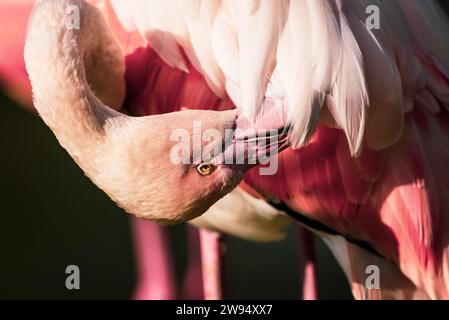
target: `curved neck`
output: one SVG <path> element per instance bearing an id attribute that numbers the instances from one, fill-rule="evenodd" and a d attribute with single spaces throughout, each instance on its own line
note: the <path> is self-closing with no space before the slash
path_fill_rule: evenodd
<path id="1" fill-rule="evenodd" d="M 96 8 L 81 0 L 43 0 L 37 6 L 30 23 L 25 49 L 25 60 L 33 90 L 35 105 L 40 115 L 55 134 L 61 144 L 75 158 L 81 157 L 104 142 L 106 132 L 113 122 L 122 121 L 123 116 L 103 104 L 103 101 L 113 107 L 120 106 L 125 94 L 124 73 L 124 59 L 119 46 L 113 38 L 102 16 Z"/>

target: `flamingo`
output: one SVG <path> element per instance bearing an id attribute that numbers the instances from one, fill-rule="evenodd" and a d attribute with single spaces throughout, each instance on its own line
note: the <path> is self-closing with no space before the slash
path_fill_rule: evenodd
<path id="1" fill-rule="evenodd" d="M 94 99 L 83 78 L 70 87 L 63 75 L 50 68 L 61 82 L 40 79 L 45 53 L 62 45 L 58 43 L 39 44 L 39 32 L 55 33 L 44 19 L 48 14 L 58 19 L 58 3 L 44 0 L 36 12 L 29 32 L 25 56 L 39 112 L 63 145 L 92 179 L 116 201 L 130 212 L 148 219 L 167 222 L 191 220 L 235 187 L 246 169 L 245 182 L 272 204 L 299 220 L 325 240 L 333 251 L 346 273 L 356 298 L 448 298 L 446 197 L 447 177 L 443 171 L 448 148 L 447 111 L 449 91 L 448 48 L 444 38 L 448 22 L 435 2 L 405 1 L 262 1 L 220 2 L 191 1 L 187 7 L 143 1 L 133 1 L 132 7 L 113 1 L 123 25 L 147 35 L 161 58 L 169 65 L 184 70 L 186 58 L 203 74 L 209 87 L 219 97 L 228 96 L 239 108 L 237 112 L 186 111 L 146 117 L 131 123 L 139 129 L 139 137 L 155 128 L 138 126 L 143 122 L 183 126 L 193 119 L 200 119 L 210 128 L 289 128 L 288 137 L 290 147 L 279 155 L 280 167 L 275 176 L 260 176 L 255 169 L 227 167 L 217 162 L 208 178 L 224 178 L 219 189 L 192 175 L 188 198 L 172 199 L 169 190 L 162 188 L 150 194 L 155 200 L 164 198 L 165 203 L 156 213 L 145 201 L 127 197 L 114 182 L 118 179 L 133 191 L 149 171 L 163 171 L 167 165 L 161 168 L 148 167 L 131 181 L 123 173 L 128 168 L 121 163 L 106 172 L 119 177 L 97 176 L 95 164 L 104 156 L 89 148 L 89 140 L 80 141 L 73 133 L 56 127 L 65 117 L 56 113 L 53 88 L 70 90 L 82 88 L 74 97 L 84 100 L 73 115 L 68 94 L 60 101 L 72 116 L 88 117 L 81 123 L 93 136 L 102 130 L 108 135 L 130 119 L 116 114 Z M 380 289 L 370 290 L 364 285 L 365 267 L 372 264 L 378 266 L 383 276 Z M 379 8 L 381 30 L 369 29 L 365 23 L 367 5 L 373 3 Z M 146 163 L 140 153 L 113 146 L 139 164 Z M 107 65 L 118 79 L 123 69 L 116 55 Z M 111 104 L 120 88 L 105 95 L 89 79 L 96 93 Z M 99 32 L 100 44 L 114 43 L 107 32 Z M 176 189 L 185 182 L 175 176 L 178 169 L 174 168 Z M 121 84 L 107 78 L 101 79 L 113 87 Z M 71 123 L 73 129 L 80 129 L 80 123 Z M 72 58 L 79 57 L 79 52 L 72 52 Z M 242 112 L 251 120 L 245 121 Z"/>
<path id="2" fill-rule="evenodd" d="M 0 85 L 9 95 L 22 105 L 32 107 L 31 88 L 24 64 L 23 59 L 19 54 L 23 54 L 23 46 L 25 41 L 26 29 L 26 22 L 31 12 L 33 4 L 28 1 L 0 0 L 0 18 L 6 27 L 0 30 L 0 38 L 2 39 L 0 48 Z M 16 30 L 12 34 L 10 30 Z"/>
<path id="3" fill-rule="evenodd" d="M 121 89 L 122 89 L 120 81 L 115 82 L 117 81 L 114 80 L 118 77 L 117 76 L 116 74 L 112 74 L 112 77 L 111 84 L 113 83 L 119 87 L 110 88 L 113 90 L 111 90 L 116 96 L 111 98 L 114 99 L 109 101 L 109 104 L 116 105 L 118 106 L 118 102 L 116 102 L 122 100 L 122 97 L 120 95 Z M 35 88 L 34 86 L 34 94 L 36 101 L 36 105 L 40 113 L 46 121 L 48 121 L 48 117 L 46 120 L 46 116 L 42 114 L 45 110 L 41 108 L 38 107 L 40 103 L 39 104 L 36 92 L 40 90 Z M 32 61 L 31 67 L 28 64 L 28 70 L 30 73 L 30 78 L 33 79 L 33 71 L 30 71 L 30 67 L 31 68 L 38 65 L 40 66 L 42 65 L 37 63 L 33 62 Z M 33 55 L 37 48 L 33 47 L 31 48 L 33 49 L 29 49 L 29 52 L 33 52 Z M 91 86 L 93 86 L 93 90 L 99 92 L 97 88 L 96 90 L 94 83 L 90 83 Z M 275 223 L 270 226 L 271 229 L 276 228 L 277 228 L 276 223 Z M 262 216 L 267 210 L 264 211 L 260 213 L 259 212 L 259 216 Z M 226 119 L 225 123 L 226 125 L 228 121 L 229 123 L 229 118 L 224 118 Z M 116 73 L 119 73 L 123 71 L 119 68 Z M 155 118 L 150 119 L 153 121 L 157 121 L 159 119 Z M 109 100 L 110 97 L 110 93 L 106 94 Z M 110 115 L 113 119 L 116 115 L 113 114 Z M 67 4 L 61 7 L 63 8 L 67 8 Z M 103 87 L 105 87 L 103 83 L 98 84 Z M 270 217 L 270 221 L 275 222 L 277 222 L 271 218 Z M 195 115 L 195 113 L 190 112 L 190 115 Z M 260 200 L 261 206 L 260 204 L 259 207 L 264 205 Z M 85 49 L 80 46 L 80 50 Z M 57 137 L 61 140 L 61 139 L 57 133 Z M 239 170 L 235 170 L 238 174 L 239 174 Z M 34 29 L 31 25 L 30 30 Z M 27 56 L 27 51 L 25 51 L 25 55 Z M 78 90 L 87 90 L 82 88 Z M 110 74 L 105 77 L 107 77 L 111 76 L 111 74 Z M 129 203 L 124 206 L 130 205 L 130 203 Z M 173 214 L 177 213 L 174 210 Z M 85 85 L 87 88 L 87 84 L 82 84 Z M 63 144 L 65 143 L 61 141 L 62 145 Z M 78 4 L 76 1 L 74 4 Z M 113 48 L 117 50 L 117 47 Z M 91 69 L 87 71 L 91 72 Z M 110 113 L 113 110 L 109 110 Z M 114 101 L 115 98 L 117 101 Z M 150 120 L 149 118 L 146 119 Z M 95 59 L 95 58 L 96 57 L 92 58 Z M 55 78 L 57 78 L 56 75 Z M 82 79 L 79 80 L 82 81 Z M 101 78 L 100 83 L 102 79 Z M 106 107 L 105 110 L 107 110 Z M 51 123 L 50 126 L 52 126 Z M 82 4 L 81 2 L 80 5 Z M 210 118 L 210 113 L 209 116 Z M 76 147 L 77 148 L 80 146 Z M 240 221 L 242 220 L 241 218 Z"/>
<path id="4" fill-rule="evenodd" d="M 214 232 L 219 231 L 252 240 L 261 241 L 276 241 L 285 237 L 284 227 L 288 224 L 286 217 L 270 206 L 239 189 L 235 191 L 217 204 L 200 218 L 191 222 L 201 228 L 201 237 L 206 248 L 210 247 L 210 239 L 221 241 Z M 173 270 L 168 252 L 166 231 L 157 225 L 137 219 L 131 219 L 131 225 L 134 231 L 139 279 L 134 298 L 139 299 L 149 299 L 176 298 L 173 280 Z M 1 63 L 7 61 L 6 56 L 17 57 L 22 50 L 21 45 L 24 41 L 21 36 L 25 37 L 25 20 L 29 15 L 33 6 L 33 1 L 14 2 L 8 1 L 1 1 L 2 11 L 5 16 L 2 20 L 15 29 L 14 39 L 7 38 L 2 47 L 0 54 L 5 59 L 0 59 L 0 75 L 6 75 L 6 84 L 13 84 L 8 92 L 21 92 L 16 97 L 26 107 L 31 107 L 29 84 L 21 58 L 14 64 Z M 140 37 L 121 30 L 115 16 L 107 2 L 90 1 L 96 4 L 105 16 L 110 26 L 118 36 L 125 54 L 129 54 L 127 60 L 132 62 L 135 56 L 130 53 L 143 44 Z M 196 235 L 192 234 L 189 250 L 192 254 L 187 272 L 184 293 L 184 297 L 200 297 L 201 293 L 195 292 L 198 282 L 198 269 L 195 244 Z M 206 291 L 213 291 L 206 294 L 206 298 L 219 298 L 223 295 L 221 291 L 222 285 L 215 281 L 216 287 Z M 200 104 L 195 97 L 182 99 L 174 97 L 184 105 L 191 105 Z M 220 278 L 220 274 L 204 272 L 205 284 Z M 203 260 L 206 265 L 217 252 L 203 249 Z M 174 94 L 160 89 L 159 96 L 170 95 Z M 313 280 L 305 289 L 311 287 L 313 292 L 316 285 Z M 315 298 L 315 294 L 305 294 L 305 298 Z M 313 279 L 313 276 L 305 276 L 305 283 L 308 278 Z M 211 97 L 211 94 L 206 94 L 204 100 Z M 199 82 L 199 86 L 205 87 L 204 83 Z M 175 106 L 165 106 L 170 109 Z M 11 78 L 20 80 L 11 81 Z M 210 233 L 206 230 L 215 230 Z M 11 65 L 17 69 L 12 70 Z M 162 67 L 168 67 L 162 63 Z"/>
<path id="5" fill-rule="evenodd" d="M 447 20 L 436 2 L 402 1 L 255 1 L 208 3 L 202 1 L 191 3 L 184 12 L 153 3 L 136 1 L 131 7 L 114 3 L 124 24 L 145 34 L 165 61 L 181 69 L 184 61 L 177 45 L 185 50 L 189 59 L 204 74 L 211 89 L 219 96 L 224 92 L 251 117 L 259 113 L 268 92 L 273 91 L 288 101 L 288 121 L 293 127 L 290 136 L 291 145 L 299 150 L 290 149 L 280 155 L 282 167 L 275 177 L 261 177 L 254 171 L 248 173 L 245 180 L 268 199 L 272 199 L 291 214 L 318 231 L 334 252 L 352 284 L 356 298 L 447 298 L 447 285 L 445 220 L 447 177 L 435 177 L 447 149 L 446 109 L 448 102 L 448 46 L 444 36 L 447 31 Z M 366 267 L 371 264 L 379 266 L 384 276 L 381 290 L 368 290 L 363 283 Z M 380 30 L 369 28 L 366 22 L 368 7 L 373 5 L 379 10 Z M 395 158 L 404 159 L 402 163 L 395 163 Z"/>
<path id="6" fill-rule="evenodd" d="M 291 221 L 285 214 L 264 202 L 258 194 L 247 185 L 236 189 L 209 209 L 205 214 L 191 221 L 192 225 L 199 226 L 204 270 L 205 298 L 218 299 L 223 297 L 222 286 L 223 271 L 221 265 L 223 260 L 219 248 L 223 247 L 224 240 L 217 232 L 229 234 L 252 241 L 264 242 L 281 240 L 286 237 L 285 228 Z M 176 72 L 162 60 L 151 46 L 143 46 L 127 56 L 127 70 L 125 76 L 128 88 L 125 103 L 130 114 L 141 116 L 165 113 L 182 109 L 193 108 L 201 109 L 206 107 L 216 110 L 228 109 L 232 104 L 225 99 L 220 99 L 209 89 L 204 79 L 192 65 L 186 63 L 184 67 L 188 72 L 180 70 Z M 305 282 L 311 282 L 304 291 L 314 292 L 316 286 L 313 274 L 305 277 Z M 300 242 L 305 245 L 305 249 L 312 246 L 312 240 Z M 303 298 L 313 299 L 316 295 L 312 294 Z M 113 17 L 113 13 L 109 13 L 108 17 Z M 216 285 L 206 285 L 212 282 Z M 172 88 L 177 88 L 174 93 Z"/>

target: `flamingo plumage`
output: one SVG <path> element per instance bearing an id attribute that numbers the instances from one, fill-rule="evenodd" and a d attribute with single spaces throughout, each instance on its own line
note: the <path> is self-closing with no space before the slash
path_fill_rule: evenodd
<path id="1" fill-rule="evenodd" d="M 209 88 L 202 75 L 188 62 L 182 66 L 188 70 L 175 70 L 162 60 L 152 47 L 143 46 L 127 56 L 126 78 L 127 86 L 127 97 L 124 103 L 131 114 L 141 116 L 171 112 L 189 108 L 196 109 L 203 109 L 224 110 L 233 108 L 232 103 L 227 99 L 220 99 Z M 286 235 L 286 228 L 292 220 L 279 210 L 275 209 L 260 198 L 253 196 L 241 188 L 238 188 L 215 204 L 203 215 L 190 222 L 200 228 L 201 239 L 204 269 L 216 271 L 224 270 L 222 267 L 210 268 L 209 259 L 220 265 L 222 260 L 218 257 L 219 253 L 214 251 L 222 246 L 224 241 L 215 232 L 220 232 L 253 241 L 260 241 L 264 242 L 282 240 Z M 206 291 L 212 293 L 204 295 L 215 299 L 223 297 L 220 289 L 215 287 L 210 289 L 205 285 Z M 204 273 L 204 278 L 217 279 L 210 282 L 217 284 L 223 277 L 213 272 Z M 211 234 L 208 230 L 212 230 Z"/>
<path id="2" fill-rule="evenodd" d="M 245 182 L 275 206 L 281 207 L 313 229 L 327 241 L 352 282 L 355 297 L 383 298 L 387 297 L 449 299 L 447 256 L 447 196 L 448 178 L 444 170 L 448 152 L 447 108 L 449 104 L 449 47 L 445 39 L 447 19 L 435 2 L 405 1 L 261 1 L 182 1 L 178 2 L 134 1 L 129 5 L 116 1 L 112 1 L 121 22 L 130 32 L 138 31 L 144 35 L 166 64 L 185 72 L 189 61 L 202 74 L 209 87 L 217 97 L 224 99 L 228 96 L 248 117 L 268 128 L 290 127 L 289 140 L 292 147 L 279 155 L 280 170 L 273 176 L 261 176 L 254 170 L 246 174 Z M 207 205 L 191 198 L 175 203 L 176 210 L 164 206 L 157 213 L 133 203 L 125 206 L 130 212 L 144 215 L 149 219 L 183 221 L 201 213 L 235 187 L 239 179 L 231 171 L 225 179 L 226 192 L 208 192 Z M 382 273 L 395 275 L 392 286 L 369 293 L 361 282 L 362 266 L 368 261 L 377 263 Z M 229 111 L 213 114 L 215 121 L 210 121 L 211 112 L 199 111 L 183 113 L 188 119 L 196 117 L 219 129 L 230 127 L 236 114 Z M 380 30 L 371 29 L 366 26 L 366 7 L 373 4 L 380 9 Z M 77 136 L 69 135 L 61 140 L 75 158 L 82 157 L 75 149 L 84 147 L 85 141 L 77 141 Z M 93 180 L 116 199 L 113 181 Z M 264 110 L 280 105 L 284 108 L 278 117 L 263 117 Z M 28 64 L 33 86 L 41 85 L 34 65 Z M 93 114 L 88 114 L 87 128 L 98 130 L 98 123 Z M 187 124 L 178 115 L 158 117 L 182 125 Z M 280 104 L 266 105 L 266 96 L 281 100 Z M 37 99 L 39 104 L 52 101 L 42 94 Z M 166 196 L 166 190 L 158 190 L 153 197 Z M 119 70 L 119 60 L 108 66 Z M 31 63 L 35 56 L 25 55 Z"/>
<path id="3" fill-rule="evenodd" d="M 245 181 L 266 197 L 280 202 L 296 214 L 300 212 L 337 232 L 344 240 L 342 244 L 332 246 L 342 265 L 347 266 L 358 260 L 361 266 L 366 258 L 364 249 L 351 250 L 353 240 L 365 242 L 384 259 L 377 264 L 394 263 L 384 269 L 396 268 L 405 278 L 398 277 L 398 287 L 404 286 L 402 298 L 424 294 L 431 298 L 448 298 L 446 222 L 446 201 L 447 177 L 443 175 L 447 142 L 448 68 L 447 18 L 435 2 L 405 1 L 252 1 L 211 3 L 203 1 L 191 3 L 192 12 L 186 13 L 136 1 L 133 6 L 120 7 L 119 2 L 112 2 L 125 25 L 146 35 L 156 30 L 171 38 L 172 48 L 158 37 L 148 37 L 164 61 L 182 70 L 184 61 L 178 47 L 185 49 L 188 58 L 205 76 L 210 88 L 220 97 L 225 93 L 251 117 L 258 113 L 267 88 L 288 99 L 288 121 L 292 124 L 291 143 L 300 150 L 287 150 L 279 156 L 281 168 L 274 177 L 263 177 L 254 172 L 247 174 Z M 375 5 L 380 11 L 380 30 L 370 29 L 366 24 L 368 5 Z M 149 11 L 170 17 L 171 25 L 152 20 Z M 359 278 L 363 271 L 359 265 L 359 270 L 345 268 L 349 278 Z M 367 295 L 355 288 L 356 297 Z M 134 8 L 141 8 L 139 17 Z M 202 28 L 201 38 L 196 28 Z M 364 286 L 356 281 L 354 287 Z"/>

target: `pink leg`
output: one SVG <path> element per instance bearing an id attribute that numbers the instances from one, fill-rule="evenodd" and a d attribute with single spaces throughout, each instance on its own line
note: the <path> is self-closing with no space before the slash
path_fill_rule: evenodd
<path id="1" fill-rule="evenodd" d="M 134 238 L 135 253 L 137 268 L 137 283 L 133 298 L 136 300 L 170 300 L 176 298 L 176 288 L 173 267 L 168 240 L 167 230 L 163 227 L 155 223 L 132 217 L 131 222 Z"/>
<path id="2" fill-rule="evenodd" d="M 316 276 L 316 263 L 315 252 L 314 237 L 313 233 L 304 227 L 300 226 L 300 251 L 301 259 L 300 257 L 301 266 L 303 269 L 303 291 L 302 296 L 303 300 L 318 300 L 318 294 Z"/>
<path id="3" fill-rule="evenodd" d="M 199 230 L 191 225 L 187 225 L 188 257 L 187 267 L 186 272 L 184 277 L 183 290 L 183 298 L 189 300 L 201 300 L 204 298 L 203 293 L 202 278 L 201 255 L 200 241 Z"/>
<path id="4" fill-rule="evenodd" d="M 201 256 L 202 262 L 203 286 L 205 300 L 223 300 L 223 280 L 224 274 L 223 269 L 224 247 L 224 239 L 222 234 L 204 229 L 200 229 Z"/>

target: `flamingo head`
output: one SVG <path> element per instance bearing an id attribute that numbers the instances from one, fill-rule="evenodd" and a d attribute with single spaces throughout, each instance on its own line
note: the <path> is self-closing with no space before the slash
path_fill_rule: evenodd
<path id="1" fill-rule="evenodd" d="M 90 178 L 120 206 L 136 216 L 166 224 L 182 222 L 196 218 L 205 212 L 216 202 L 235 188 L 240 181 L 245 171 L 257 164 L 258 160 L 250 161 L 250 156 L 262 152 L 267 153 L 268 145 L 259 146 L 257 137 L 252 137 L 254 143 L 248 144 L 236 134 L 235 130 L 242 122 L 237 110 L 225 111 L 203 111 L 188 110 L 184 111 L 139 118 L 128 118 L 127 123 L 121 126 L 121 130 L 111 134 L 105 147 L 101 162 L 101 171 Z M 261 140 L 268 139 L 264 135 Z M 244 153 L 238 155 L 239 150 Z M 242 142 L 242 147 L 237 146 Z"/>
<path id="2" fill-rule="evenodd" d="M 257 142 L 271 141 L 270 136 L 256 134 L 259 129 L 278 127 L 274 117 L 269 111 L 257 121 L 248 121 L 238 110 L 224 111 L 183 111 L 143 117 L 131 117 L 114 110 L 119 108 L 125 94 L 124 72 L 125 68 L 123 53 L 98 9 L 81 0 L 48 0 L 39 2 L 31 19 L 25 49 L 25 60 L 33 91 L 36 109 L 63 146 L 86 174 L 121 207 L 131 214 L 165 224 L 182 222 L 196 218 L 206 211 L 209 207 L 237 186 L 245 171 L 258 163 L 258 154 L 266 155 L 271 145 Z M 79 10 L 79 27 L 68 28 L 66 16 L 69 7 Z M 272 110 L 272 104 L 266 104 L 267 109 Z"/>

